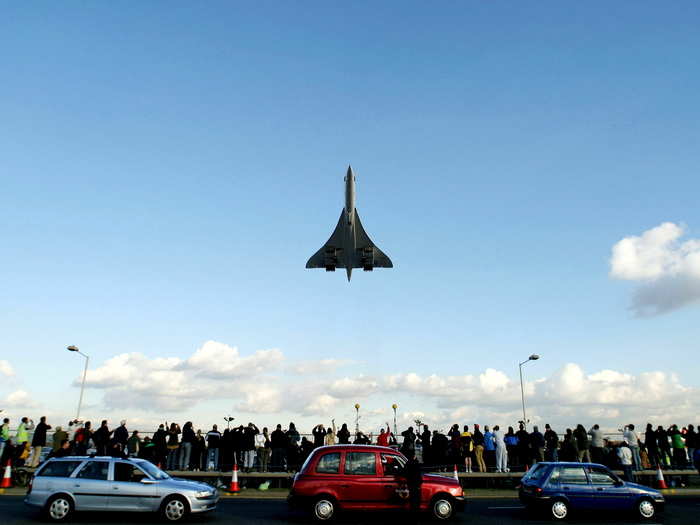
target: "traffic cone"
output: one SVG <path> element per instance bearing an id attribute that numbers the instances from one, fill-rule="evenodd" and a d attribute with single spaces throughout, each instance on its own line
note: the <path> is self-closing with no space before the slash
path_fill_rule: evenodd
<path id="1" fill-rule="evenodd" d="M 455 480 L 459 481 L 458 470 L 458 468 L 456 464 L 454 466 L 453 476 Z"/>
<path id="2" fill-rule="evenodd" d="M 662 470 L 661 469 L 660 465 L 657 465 L 656 486 L 657 489 L 666 489 L 668 488 L 665 482 Z"/>
<path id="3" fill-rule="evenodd" d="M 0 483 L 0 489 L 11 488 L 12 484 L 11 467 L 11 461 L 9 458 L 6 463 L 2 480 Z"/>
<path id="4" fill-rule="evenodd" d="M 232 473 L 232 477 L 229 489 L 229 492 L 235 494 L 240 492 L 240 489 L 238 479 L 238 467 L 237 463 L 234 463 Z"/>

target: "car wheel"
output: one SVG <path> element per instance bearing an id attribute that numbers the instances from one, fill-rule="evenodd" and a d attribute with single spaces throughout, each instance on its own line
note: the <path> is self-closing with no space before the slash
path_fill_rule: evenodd
<path id="1" fill-rule="evenodd" d="M 449 497 L 444 497 L 440 496 L 433 500 L 431 508 L 432 514 L 434 518 L 441 521 L 445 521 L 451 519 L 454 514 L 454 505 L 452 501 Z"/>
<path id="2" fill-rule="evenodd" d="M 638 516 L 643 520 L 650 520 L 656 515 L 656 510 L 654 504 L 651 500 L 647 499 L 643 499 L 638 502 L 637 506 Z"/>
<path id="3" fill-rule="evenodd" d="M 189 511 L 187 504 L 181 497 L 175 496 L 169 496 L 163 503 L 161 507 L 161 515 L 163 519 L 169 522 L 175 522 L 182 521 L 187 515 Z"/>
<path id="4" fill-rule="evenodd" d="M 567 502 L 561 499 L 557 499 L 552 502 L 550 510 L 552 519 L 556 521 L 561 521 L 565 520 L 568 516 L 569 512 L 569 506 Z"/>
<path id="5" fill-rule="evenodd" d="M 315 521 L 322 522 L 320 521 L 326 522 L 331 521 L 335 516 L 337 508 L 336 502 L 330 497 L 323 496 L 316 499 L 312 505 L 312 516 Z"/>
<path id="6" fill-rule="evenodd" d="M 62 522 L 67 521 L 73 512 L 74 509 L 72 500 L 67 496 L 60 494 L 52 497 L 47 503 L 45 509 L 46 517 L 50 520 L 56 522 Z"/>

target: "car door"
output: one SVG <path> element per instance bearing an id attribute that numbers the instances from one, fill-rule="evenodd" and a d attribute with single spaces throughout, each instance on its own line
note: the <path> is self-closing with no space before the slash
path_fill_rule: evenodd
<path id="1" fill-rule="evenodd" d="M 343 472 L 344 478 L 343 483 L 346 487 L 343 494 L 343 498 L 347 507 L 375 508 L 385 507 L 387 504 L 383 478 L 378 471 L 377 453 L 373 451 L 358 451 L 354 452 L 346 452 Z"/>
<path id="2" fill-rule="evenodd" d="M 558 466 L 558 480 L 561 491 L 567 497 L 574 508 L 583 509 L 591 509 L 594 505 L 593 490 L 583 466 Z"/>
<path id="3" fill-rule="evenodd" d="M 155 511 L 158 500 L 157 484 L 135 465 L 125 461 L 114 461 L 109 503 L 110 510 L 138 511 Z M 141 481 L 146 478 L 146 483 Z"/>
<path id="4" fill-rule="evenodd" d="M 88 460 L 80 469 L 73 479 L 73 492 L 76 502 L 76 510 L 107 510 L 110 487 L 109 474 L 110 466 L 110 462 L 105 460 Z"/>
<path id="5" fill-rule="evenodd" d="M 407 484 L 403 472 L 405 465 L 405 459 L 397 454 L 380 453 L 382 499 L 386 508 L 399 508 L 408 505 L 409 500 L 408 498 L 409 494 Z"/>
<path id="6" fill-rule="evenodd" d="M 606 469 L 599 467 L 592 466 L 587 469 L 591 481 L 596 507 L 611 510 L 626 510 L 630 508 L 632 503 L 630 496 L 629 490 L 622 482 Z"/>

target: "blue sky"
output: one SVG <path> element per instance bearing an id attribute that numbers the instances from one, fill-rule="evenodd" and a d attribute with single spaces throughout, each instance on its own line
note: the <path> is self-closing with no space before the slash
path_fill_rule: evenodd
<path id="1" fill-rule="evenodd" d="M 355 2 L 350 6 L 324 2 L 119 3 L 70 2 L 59 5 L 5 5 L 0 23 L 3 75 L 0 87 L 0 208 L 3 358 L 15 369 L 12 388 L 23 388 L 39 399 L 61 392 L 72 406 L 79 363 L 62 348 L 77 343 L 98 364 L 124 351 L 186 359 L 208 339 L 236 346 L 244 356 L 260 349 L 279 348 L 287 360 L 353 359 L 347 374 L 476 374 L 493 367 L 513 377 L 519 360 L 536 351 L 544 356 L 530 371 L 545 378 L 572 361 L 591 374 L 605 367 L 633 375 L 654 370 L 677 374 L 684 386 L 697 387 L 698 307 L 692 305 L 650 318 L 636 318 L 629 308 L 636 284 L 609 278 L 612 245 L 667 221 L 685 225 L 688 238 L 697 238 L 700 222 L 697 204 L 700 124 L 697 21 L 700 9 L 695 1 L 663 6 L 653 2 L 584 3 L 450 2 L 428 6 L 419 2 Z M 305 261 L 330 236 L 343 204 L 343 176 L 349 162 L 357 174 L 357 207 L 369 236 L 394 260 L 395 269 L 355 274 L 348 285 L 343 274 L 304 270 Z"/>

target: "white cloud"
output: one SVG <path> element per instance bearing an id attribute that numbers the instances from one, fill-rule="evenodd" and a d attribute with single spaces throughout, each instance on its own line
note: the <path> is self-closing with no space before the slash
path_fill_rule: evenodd
<path id="1" fill-rule="evenodd" d="M 259 350 L 247 357 L 241 357 L 237 348 L 213 341 L 208 341 L 201 347 L 184 363 L 184 367 L 194 370 L 201 376 L 216 378 L 232 378 L 258 375 L 276 368 L 284 359 L 282 352 L 276 349 L 266 350 Z"/>
<path id="2" fill-rule="evenodd" d="M 644 232 L 641 236 L 632 236 L 622 239 L 613 246 L 610 262 L 610 276 L 613 278 L 640 282 L 641 286 L 636 291 L 633 297 L 631 308 L 637 316 L 653 316 L 677 309 L 700 299 L 700 239 L 691 239 L 684 242 L 679 241 L 685 232 L 685 227 L 667 222 Z"/>
<path id="3" fill-rule="evenodd" d="M 354 402 L 361 402 L 361 424 L 369 429 L 384 424 L 387 417 L 392 418 L 391 403 L 398 402 L 400 419 L 410 421 L 417 418 L 441 429 L 452 423 L 514 425 L 521 417 L 519 379 L 495 368 L 489 368 L 480 373 L 461 375 L 420 374 L 409 372 L 383 376 L 358 375 L 338 377 L 323 370 L 328 363 L 310 364 L 306 371 L 316 368 L 319 372 L 302 375 L 286 374 L 286 369 L 278 366 L 285 358 L 279 350 L 264 350 L 242 355 L 233 347 L 209 341 L 185 359 L 171 357 L 151 358 L 139 353 L 119 354 L 95 369 L 89 370 L 86 383 L 89 389 L 103 392 L 101 404 L 91 410 L 131 416 L 136 410 L 145 421 L 150 413 L 180 417 L 185 413 L 196 415 L 206 411 L 246 413 L 257 422 L 272 423 L 269 418 L 299 417 L 308 420 L 335 417 L 340 421 L 354 422 Z M 551 374 L 524 383 L 529 415 L 534 424 L 548 422 L 569 426 L 580 421 L 585 424 L 599 423 L 614 428 L 625 422 L 645 423 L 648 417 L 655 422 L 692 421 L 700 418 L 700 393 L 697 388 L 686 386 L 672 372 L 652 371 L 636 374 L 608 369 L 586 371 L 577 363 L 567 363 Z M 15 393 L 12 402 L 18 403 L 27 398 Z M 211 362 L 221 357 L 218 372 Z M 80 377 L 73 384 L 79 387 Z"/>
<path id="4" fill-rule="evenodd" d="M 14 369 L 13 368 L 8 361 L 4 360 L 0 360 L 0 375 L 6 376 L 7 377 L 11 377 L 15 375 Z"/>
<path id="5" fill-rule="evenodd" d="M 13 392 L 6 396 L 2 401 L 3 408 L 18 409 L 30 409 L 38 407 L 38 403 L 32 399 L 28 392 L 20 389 Z"/>

